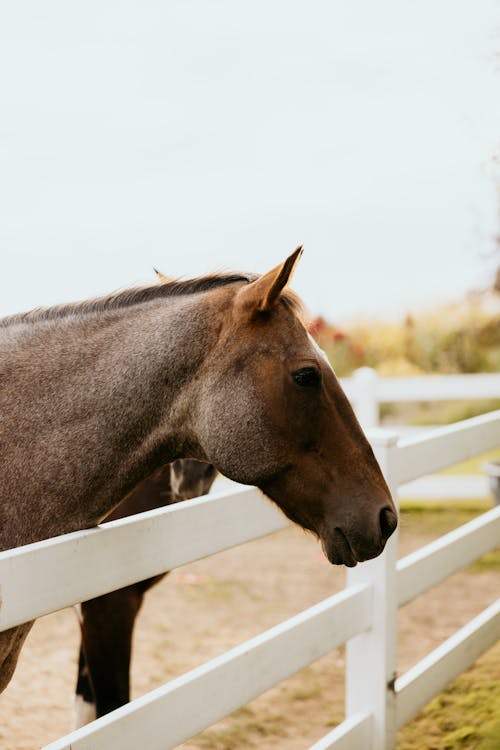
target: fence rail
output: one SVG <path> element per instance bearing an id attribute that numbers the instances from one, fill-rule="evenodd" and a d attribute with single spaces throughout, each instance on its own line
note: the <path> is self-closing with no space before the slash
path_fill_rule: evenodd
<path id="1" fill-rule="evenodd" d="M 364 428 L 373 428 L 379 425 L 380 417 L 380 404 L 386 402 L 432 402 L 438 400 L 500 398 L 500 374 L 431 375 L 412 377 L 389 377 L 379 376 L 372 368 L 364 367 L 354 372 L 352 376 L 342 379 L 342 384 L 354 407 L 358 417 Z M 401 496 L 407 498 L 428 498 L 489 497 L 488 478 L 482 475 L 461 476 L 459 482 L 455 476 L 421 476 L 415 481 L 410 481 L 399 488 Z M 397 430 L 400 435 L 429 433 L 430 427 L 413 427 L 398 425 Z M 439 464 L 429 465 L 428 474 L 450 464 L 446 455 L 438 450 L 440 446 L 436 446 L 435 456 L 440 460 Z"/>
<path id="2" fill-rule="evenodd" d="M 48 746 L 46 750 L 89 750 L 118 747 L 122 750 L 135 750 L 146 742 L 147 750 L 170 750 L 314 661 L 325 655 L 348 639 L 370 626 L 371 614 L 371 591 L 366 585 L 345 590 L 180 677 L 126 706 Z"/>
<path id="3" fill-rule="evenodd" d="M 365 428 L 377 426 L 379 422 L 379 404 L 386 402 L 398 402 L 437 401 L 500 398 L 500 375 L 495 373 L 489 374 L 428 375 L 424 376 L 392 377 L 379 376 L 373 368 L 363 367 L 353 373 L 351 377 L 341 379 L 344 390 L 353 403 L 359 418 Z"/>
<path id="4" fill-rule="evenodd" d="M 396 681 L 395 686 L 397 698 L 397 727 L 401 728 L 417 714 L 434 696 L 440 692 L 455 678 L 468 668 L 481 654 L 495 643 L 500 634 L 500 600 L 498 600 L 463 627 Z"/>
<path id="5" fill-rule="evenodd" d="M 0 576 L 2 599 L 0 610 L 0 631 L 63 608 L 153 576 L 242 543 L 267 535 L 286 527 L 289 523 L 279 510 L 268 502 L 256 488 L 241 488 L 199 498 L 103 524 L 97 528 L 65 535 L 0 553 Z M 47 581 L 55 584 L 47 587 Z"/>
<path id="6" fill-rule="evenodd" d="M 397 608 L 500 543 L 500 507 L 396 563 L 397 534 L 393 535 L 381 557 L 349 570 L 347 589 L 202 666 L 81 729 L 47 746 L 47 750 L 102 750 L 114 747 L 135 749 L 142 744 L 153 750 L 169 750 L 347 640 L 346 721 L 313 746 L 313 750 L 393 750 L 397 730 L 500 635 L 500 602 L 494 604 L 396 681 L 395 676 Z M 244 489 L 199 499 L 104 525 L 97 529 L 72 534 L 0 553 L 0 630 L 19 623 L 285 527 L 289 522 L 254 489 Z M 497 446 L 500 433 L 500 411 L 447 427 L 418 439 L 398 441 L 394 435 L 375 433 L 371 439 L 390 488 L 395 492 L 400 482 Z"/>
<path id="7" fill-rule="evenodd" d="M 357 750 L 361 748 L 369 748 L 372 726 L 372 716 L 368 714 L 359 713 L 361 714 L 354 714 L 312 746 L 309 750 Z"/>
<path id="8" fill-rule="evenodd" d="M 498 411 L 497 411 L 443 427 L 437 428 L 423 436 L 401 440 L 398 446 L 398 457 L 395 480 L 398 485 L 418 478 L 481 454 L 498 446 L 500 433 L 498 423 Z"/>
<path id="9" fill-rule="evenodd" d="M 500 505 L 400 560 L 397 565 L 397 595 L 398 605 L 402 606 L 441 581 L 470 564 L 496 546 L 500 540 Z"/>

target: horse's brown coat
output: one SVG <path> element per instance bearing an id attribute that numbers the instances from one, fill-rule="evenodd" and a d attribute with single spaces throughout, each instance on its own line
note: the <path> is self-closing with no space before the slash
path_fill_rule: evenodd
<path id="1" fill-rule="evenodd" d="M 299 254 L 298 250 L 281 266 L 257 280 L 241 275 L 163 284 L 123 293 L 92 303 L 79 304 L 8 318 L 0 328 L 0 550 L 96 524 L 111 511 L 114 505 L 155 469 L 181 456 L 209 461 L 232 480 L 259 486 L 291 519 L 318 534 L 330 562 L 351 564 L 380 554 L 397 521 L 390 495 L 373 453 L 331 368 L 309 338 L 286 284 Z M 0 690 L 8 684 L 27 625 L 0 635 Z M 304 367 L 318 375 L 315 387 L 302 387 Z"/>

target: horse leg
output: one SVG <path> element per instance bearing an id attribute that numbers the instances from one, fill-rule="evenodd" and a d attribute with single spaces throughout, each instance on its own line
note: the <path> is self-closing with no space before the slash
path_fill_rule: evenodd
<path id="1" fill-rule="evenodd" d="M 100 717 L 128 702 L 130 698 L 130 665 L 132 636 L 135 619 L 142 603 L 143 594 L 136 584 L 82 603 L 82 645 L 87 667 L 87 675 L 82 675 L 82 692 L 85 688 L 87 697 L 95 696 L 95 717 Z M 91 693 L 88 688 L 94 688 Z"/>
<path id="2" fill-rule="evenodd" d="M 96 712 L 95 697 L 83 646 L 83 637 L 80 644 L 78 668 L 77 681 L 75 693 L 74 712 L 74 729 L 79 728 L 92 721 L 96 718 Z"/>
<path id="3" fill-rule="evenodd" d="M 20 651 L 33 623 L 29 622 L 9 629 L 0 633 L 0 693 L 4 690 L 10 681 L 14 672 L 18 659 Z"/>

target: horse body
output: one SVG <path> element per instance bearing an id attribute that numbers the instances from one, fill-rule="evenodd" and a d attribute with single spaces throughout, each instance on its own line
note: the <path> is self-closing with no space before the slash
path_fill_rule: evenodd
<path id="1" fill-rule="evenodd" d="M 199 322 L 203 337 L 195 324 L 177 325 L 178 318 L 192 320 L 193 316 L 180 314 L 179 308 L 193 306 L 193 298 L 185 297 L 178 306 L 173 299 L 136 307 L 132 326 L 128 308 L 97 315 L 69 316 L 0 329 L 0 412 L 2 416 L 0 431 L 2 482 L 0 489 L 0 550 L 94 525 L 104 518 L 117 502 L 157 468 L 183 455 L 190 455 L 189 418 L 192 383 L 188 379 L 210 347 L 210 327 Z M 198 337 L 203 340 L 193 349 L 189 344 Z M 199 446 L 194 446 L 200 459 L 206 458 Z"/>
<path id="2" fill-rule="evenodd" d="M 234 481 L 256 485 L 296 522 L 318 535 L 330 562 L 350 564 L 378 555 L 398 522 L 391 496 L 369 445 L 331 368 L 312 344 L 292 296 L 286 286 L 299 254 L 297 250 L 280 266 L 261 277 L 218 276 L 133 290 L 100 300 L 16 316 L 0 323 L 0 467 L 0 550 L 97 524 L 141 481 L 163 465 L 180 457 L 208 461 Z M 27 625 L 0 634 L 0 691 L 9 681 Z"/>
<path id="3" fill-rule="evenodd" d="M 81 603 L 80 608 L 81 642 L 79 654 L 75 707 L 75 724 L 80 726 L 121 706 L 130 700 L 130 667 L 132 638 L 135 621 L 146 592 L 164 577 L 165 573 Z M 133 514 L 205 494 L 209 491 L 217 473 L 212 465 L 188 459 L 179 460 L 159 469 L 136 487 L 134 491 L 117 506 L 106 520 L 113 520 Z"/>

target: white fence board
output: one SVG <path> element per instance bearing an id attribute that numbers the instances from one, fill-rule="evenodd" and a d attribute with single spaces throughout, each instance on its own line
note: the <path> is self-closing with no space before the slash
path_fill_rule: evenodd
<path id="1" fill-rule="evenodd" d="M 410 438 L 400 441 L 397 450 L 397 483 L 402 484 L 463 461 L 480 454 L 496 448 L 500 445 L 500 409 L 486 414 L 441 428 L 436 429 L 422 437 Z"/>
<path id="2" fill-rule="evenodd" d="M 341 379 L 341 383 L 348 397 L 352 402 L 358 417 L 363 427 L 373 427 L 379 424 L 379 403 L 386 402 L 442 401 L 468 399 L 500 398 L 500 374 L 475 374 L 435 375 L 400 377 L 387 377 L 379 376 L 376 371 L 368 367 L 362 367 L 355 371 L 350 377 Z"/>
<path id="3" fill-rule="evenodd" d="M 397 565 L 397 574 L 398 606 L 402 606 L 417 596 L 475 560 L 493 548 L 500 545 L 500 505 L 485 513 L 400 560 Z"/>
<path id="4" fill-rule="evenodd" d="M 397 709 L 397 724 L 399 729 L 416 716 L 419 712 L 434 696 L 443 691 L 450 682 L 463 672 L 487 649 L 493 645 L 500 636 L 500 598 L 442 644 L 396 681 Z"/>
<path id="5" fill-rule="evenodd" d="M 441 474 L 434 474 L 420 478 L 408 483 L 400 485 L 398 495 L 401 500 L 431 500 L 441 500 L 454 502 L 460 499 L 470 500 L 472 498 L 491 499 L 491 491 L 487 475 Z"/>
<path id="6" fill-rule="evenodd" d="M 241 543 L 285 528 L 289 523 L 282 513 L 255 488 L 244 488 L 188 501 L 105 524 L 98 528 L 73 533 L 0 553 L 0 631 L 35 618 L 171 569 Z"/>
<path id="7" fill-rule="evenodd" d="M 372 724 L 372 716 L 367 714 L 355 714 L 347 719 L 311 747 L 310 750 L 357 750 L 369 748 Z"/>
<path id="8" fill-rule="evenodd" d="M 350 399 L 355 400 L 366 395 L 366 388 L 368 383 L 377 402 L 405 402 L 500 398 L 500 375 L 495 373 L 487 374 L 465 374 L 392 377 L 379 376 L 375 371 L 368 368 L 361 368 L 351 376 L 339 379 L 343 388 Z"/>
<path id="9" fill-rule="evenodd" d="M 113 747 L 128 750 L 146 747 L 150 750 L 170 750 L 268 689 L 329 652 L 369 626 L 371 617 L 372 591 L 368 586 L 358 586 L 345 590 L 239 646 L 200 667 L 94 722 L 47 746 L 46 750 L 108 750 Z"/>
<path id="10" fill-rule="evenodd" d="M 500 398 L 500 377 L 497 373 L 490 374 L 472 374 L 438 375 L 398 377 L 377 377 L 376 382 L 376 394 L 379 402 L 430 401 L 473 399 Z"/>

